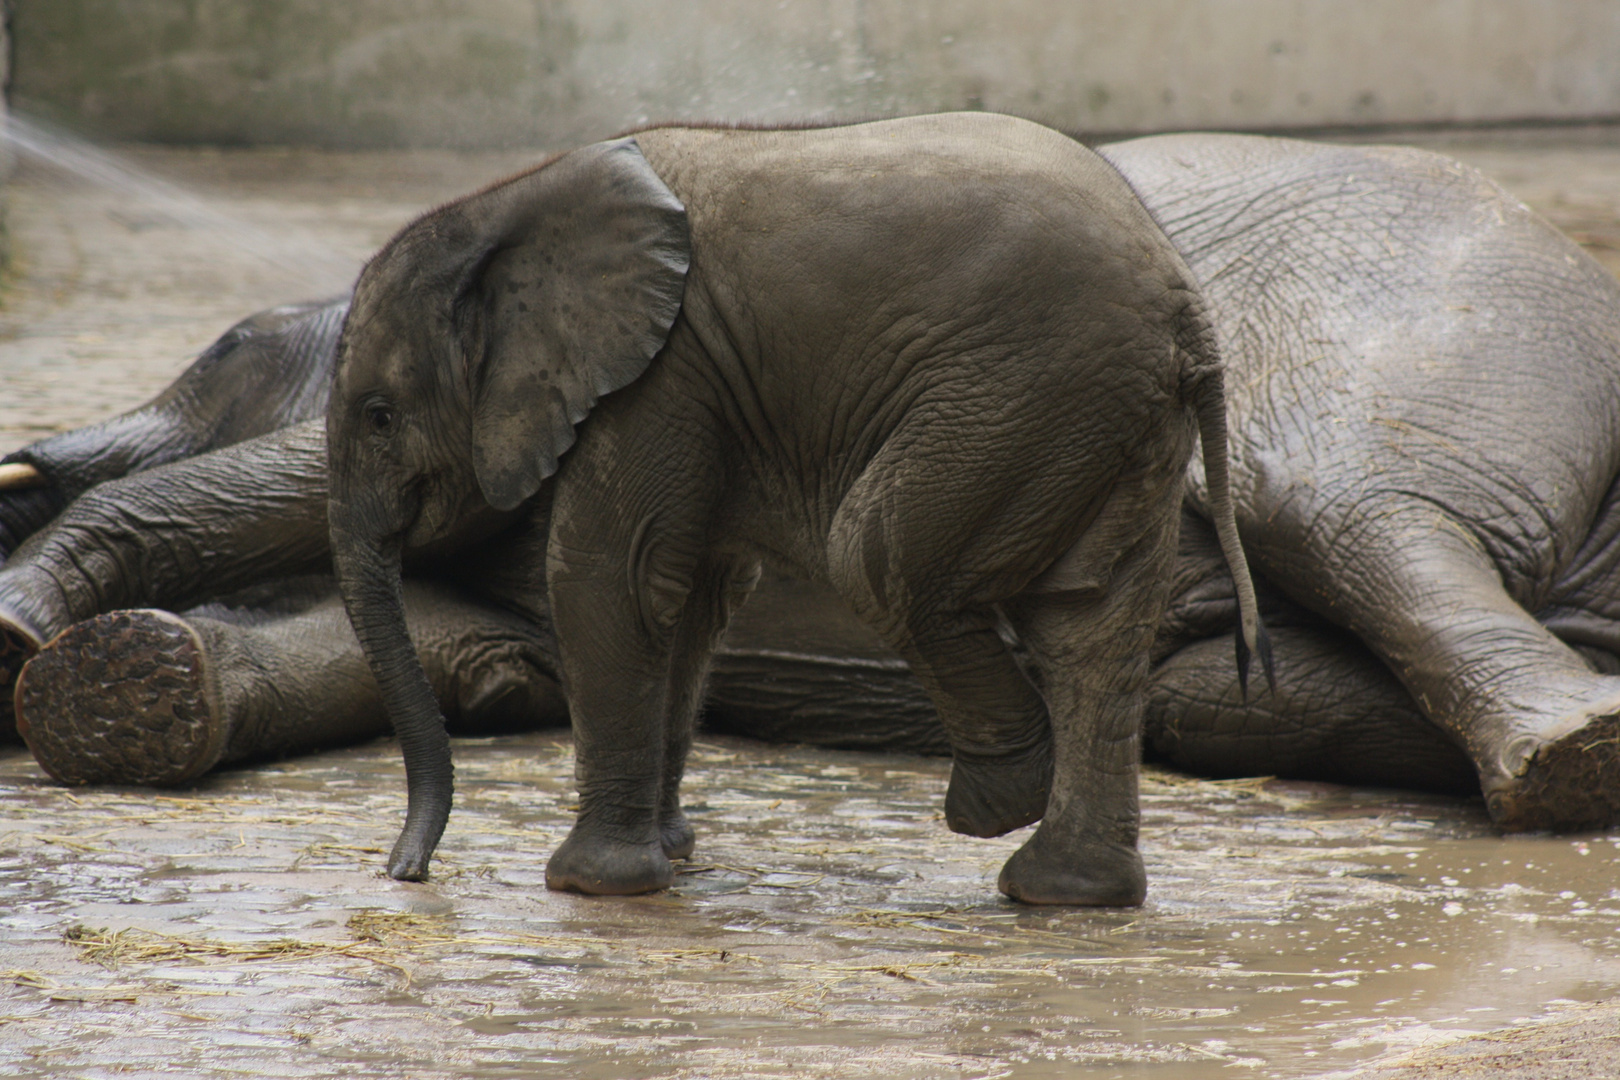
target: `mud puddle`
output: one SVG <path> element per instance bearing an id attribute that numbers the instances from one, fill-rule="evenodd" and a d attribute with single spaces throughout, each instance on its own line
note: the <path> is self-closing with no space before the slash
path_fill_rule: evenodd
<path id="1" fill-rule="evenodd" d="M 1024 909 L 995 895 L 995 874 L 1022 836 L 986 842 L 952 836 L 939 820 L 947 763 L 908 756 L 847 754 L 712 738 L 700 745 L 687 793 L 700 847 L 669 894 L 622 901 L 548 894 L 543 862 L 570 824 L 572 753 L 565 734 L 544 733 L 458 743 L 459 804 L 430 884 L 401 885 L 378 875 L 403 810 L 401 767 L 389 742 L 218 777 L 183 793 L 54 788 L 20 751 L 0 756 L 0 1071 L 7 1075 L 328 1075 L 603 1078 L 640 1076 L 1141 1077 L 1312 1076 L 1364 1062 L 1386 1049 L 1489 1028 L 1620 991 L 1620 836 L 1497 838 L 1476 803 L 1280 782 L 1207 783 L 1150 771 L 1143 787 L 1150 903 L 1131 912 Z"/>

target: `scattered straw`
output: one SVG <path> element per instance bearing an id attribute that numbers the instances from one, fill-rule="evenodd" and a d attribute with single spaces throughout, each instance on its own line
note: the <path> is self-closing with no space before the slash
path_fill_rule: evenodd
<path id="1" fill-rule="evenodd" d="M 176 988 L 168 984 L 148 986 L 119 985 L 95 987 L 66 987 L 54 980 L 31 971 L 13 970 L 0 973 L 0 979 L 6 979 L 17 985 L 45 993 L 48 1000 L 56 1002 L 104 1003 L 108 1002 L 135 1003 L 143 995 L 173 994 Z"/>
<path id="2" fill-rule="evenodd" d="M 386 854 L 388 850 L 381 847 L 343 844 L 326 842 L 315 842 L 304 847 L 289 865 L 289 869 L 298 869 L 307 860 L 318 863 L 325 863 L 339 859 L 346 862 L 352 860 L 365 862 L 371 856 Z"/>
<path id="3" fill-rule="evenodd" d="M 967 934 L 977 936 L 990 936 L 984 931 L 967 928 L 937 925 L 942 920 L 960 918 L 962 914 L 960 910 L 946 908 L 924 911 L 908 911 L 881 909 L 867 909 L 856 912 L 848 918 L 834 921 L 847 925 L 887 929 L 917 929 L 950 934 Z"/>
<path id="4" fill-rule="evenodd" d="M 405 944 L 415 946 L 445 942 L 456 938 L 444 917 L 381 911 L 363 911 L 355 914 L 346 922 L 346 927 L 358 941 L 394 946 Z"/>
<path id="5" fill-rule="evenodd" d="M 227 942 L 214 939 L 186 937 L 133 928 L 116 931 L 76 925 L 64 931 L 63 940 L 78 950 L 81 959 L 109 969 L 124 965 L 188 961 L 228 960 L 239 962 L 301 960 L 343 957 L 371 962 L 400 972 L 409 984 L 411 974 L 398 963 L 382 955 L 378 946 L 364 942 L 333 944 L 282 939 L 266 942 Z"/>
<path id="6" fill-rule="evenodd" d="M 1148 766 L 1142 769 L 1141 778 L 1144 785 L 1152 785 L 1177 790 L 1212 790 L 1251 796 L 1270 795 L 1265 786 L 1276 780 L 1275 776 L 1242 777 L 1220 780 L 1207 780 Z"/>
<path id="7" fill-rule="evenodd" d="M 714 863 L 697 865 L 685 864 L 676 869 L 678 875 L 686 876 L 717 872 L 737 874 L 748 878 L 750 883 L 772 888 L 791 889 L 811 887 L 823 881 L 826 875 L 821 873 L 738 866 L 729 864 Z M 784 881 L 771 881 L 766 878 L 788 878 L 794 880 Z"/>
<path id="8" fill-rule="evenodd" d="M 837 965 L 831 969 L 847 976 L 867 974 L 876 974 L 911 982 L 923 983 L 929 981 L 923 976 L 948 968 L 956 968 L 977 963 L 981 958 L 961 953 L 948 953 L 926 960 L 870 965 Z"/>
<path id="9" fill-rule="evenodd" d="M 76 851 L 88 853 L 105 853 L 107 849 L 84 841 L 75 837 L 49 834 L 37 834 L 33 837 L 37 842 L 45 844 L 66 847 Z"/>
<path id="10" fill-rule="evenodd" d="M 736 961 L 754 963 L 762 962 L 760 957 L 727 949 L 707 948 L 669 948 L 665 949 L 636 949 L 637 957 L 642 963 L 653 964 L 680 964 L 702 959 L 723 963 Z"/>

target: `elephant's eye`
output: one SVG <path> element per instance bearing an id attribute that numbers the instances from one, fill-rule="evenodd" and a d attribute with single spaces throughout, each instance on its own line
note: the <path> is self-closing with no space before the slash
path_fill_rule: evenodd
<path id="1" fill-rule="evenodd" d="M 387 404 L 376 402 L 365 407 L 365 418 L 375 433 L 385 435 L 392 432 L 395 420 L 394 410 Z"/>

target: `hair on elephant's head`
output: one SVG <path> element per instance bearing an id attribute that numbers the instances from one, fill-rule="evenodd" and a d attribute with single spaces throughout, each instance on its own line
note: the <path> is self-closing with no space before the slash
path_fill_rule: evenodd
<path id="1" fill-rule="evenodd" d="M 452 772 L 441 717 L 406 631 L 400 582 L 401 549 L 458 538 L 496 511 L 513 511 L 535 495 L 575 438 L 574 429 L 601 396 L 626 386 L 642 374 L 662 347 L 681 308 L 690 253 L 685 208 L 646 162 L 633 138 L 585 147 L 429 213 L 401 231 L 362 271 L 341 340 L 328 418 L 329 506 L 334 558 L 351 620 L 374 670 L 405 752 L 410 799 L 407 823 L 389 861 L 395 878 L 421 879 L 448 815 Z"/>

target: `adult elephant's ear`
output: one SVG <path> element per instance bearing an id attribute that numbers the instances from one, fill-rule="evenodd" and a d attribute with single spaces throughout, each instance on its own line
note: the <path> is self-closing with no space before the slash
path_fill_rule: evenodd
<path id="1" fill-rule="evenodd" d="M 587 146 L 468 200 L 463 206 L 482 219 L 473 227 L 483 235 L 482 251 L 469 268 L 457 305 L 471 386 L 473 462 L 478 483 L 488 503 L 509 511 L 533 495 L 575 440 L 575 428 L 601 396 L 622 388 L 641 375 L 664 343 L 681 307 L 689 261 L 689 231 L 684 207 L 648 164 L 633 137 Z"/>

